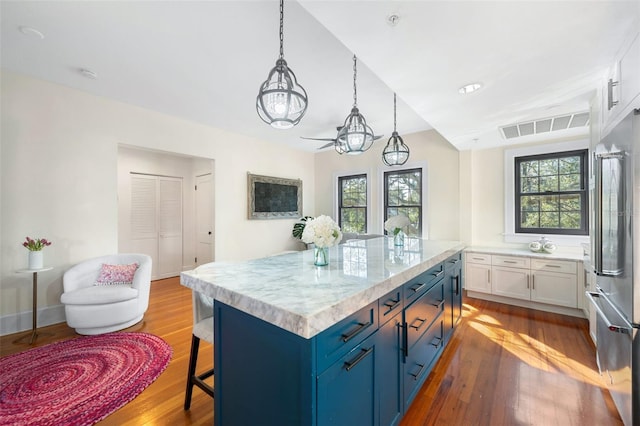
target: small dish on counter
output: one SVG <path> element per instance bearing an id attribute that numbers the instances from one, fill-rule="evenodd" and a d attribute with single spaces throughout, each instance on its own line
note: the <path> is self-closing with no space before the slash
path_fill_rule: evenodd
<path id="1" fill-rule="evenodd" d="M 539 240 L 531 242 L 529 245 L 529 249 L 533 252 L 540 253 L 551 253 L 555 252 L 556 248 L 558 247 L 554 244 L 544 236 L 539 239 Z"/>

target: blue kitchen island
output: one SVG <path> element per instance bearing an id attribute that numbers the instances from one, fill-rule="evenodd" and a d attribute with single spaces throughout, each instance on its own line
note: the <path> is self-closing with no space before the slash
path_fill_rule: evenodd
<path id="1" fill-rule="evenodd" d="M 438 241 L 407 238 L 404 247 L 395 247 L 391 238 L 382 237 L 368 240 L 354 240 L 329 249 L 330 261 L 329 266 L 317 267 L 313 265 L 313 249 L 242 262 L 214 262 L 181 274 L 181 284 L 214 298 L 215 342 L 214 346 L 215 386 L 215 425 L 393 425 L 399 422 L 445 347 L 461 315 L 462 295 L 462 244 L 455 241 Z"/>

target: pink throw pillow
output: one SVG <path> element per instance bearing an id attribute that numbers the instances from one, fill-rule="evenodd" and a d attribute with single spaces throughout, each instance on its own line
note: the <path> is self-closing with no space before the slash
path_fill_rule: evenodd
<path id="1" fill-rule="evenodd" d="M 95 285 L 131 285 L 136 271 L 139 265 L 138 263 L 128 264 L 129 265 L 120 264 L 116 265 L 102 264 L 101 270 L 98 278 L 95 283 Z"/>

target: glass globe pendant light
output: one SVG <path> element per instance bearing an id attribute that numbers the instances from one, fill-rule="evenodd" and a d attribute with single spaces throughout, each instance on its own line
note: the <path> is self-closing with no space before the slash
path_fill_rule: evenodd
<path id="1" fill-rule="evenodd" d="M 383 151 L 382 158 L 385 165 L 392 166 L 402 165 L 406 163 L 409 157 L 409 149 L 397 132 L 396 129 L 396 95 L 394 92 L 394 128 L 393 133 Z"/>
<path id="2" fill-rule="evenodd" d="M 294 73 L 288 66 L 283 54 L 283 8 L 284 0 L 280 0 L 280 53 L 275 66 L 269 73 L 267 79 L 261 86 L 257 97 L 256 106 L 259 117 L 265 122 L 278 129 L 288 129 L 299 123 L 306 111 L 308 103 L 307 93 L 303 87 L 298 84 Z"/>
<path id="3" fill-rule="evenodd" d="M 373 131 L 367 124 L 365 118 L 359 112 L 357 105 L 357 88 L 356 84 L 357 70 L 357 59 L 355 55 L 353 57 L 353 71 L 354 75 L 353 80 L 354 96 L 353 94 L 354 102 L 351 112 L 347 117 L 337 136 L 335 146 L 335 150 L 340 154 L 346 153 L 349 154 L 360 154 L 371 147 L 375 139 Z"/>

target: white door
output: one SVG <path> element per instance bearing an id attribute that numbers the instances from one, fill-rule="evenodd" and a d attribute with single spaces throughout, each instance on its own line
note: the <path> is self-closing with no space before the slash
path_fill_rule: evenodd
<path id="1" fill-rule="evenodd" d="M 201 175 L 196 177 L 196 239 L 197 243 L 196 252 L 196 264 L 201 265 L 213 261 L 213 243 L 214 239 L 213 230 L 213 180 L 211 174 Z"/>
<path id="2" fill-rule="evenodd" d="M 157 205 L 157 178 L 154 176 L 131 174 L 131 214 L 130 218 L 131 232 L 131 246 L 128 251 L 147 254 L 152 257 L 152 278 L 157 278 L 158 242 Z"/>
<path id="3" fill-rule="evenodd" d="M 152 280 L 177 276 L 182 269 L 182 203 L 182 178 L 177 178 L 138 174 L 132 173 L 131 178 L 131 251 L 148 254 L 152 259 Z"/>
<path id="4" fill-rule="evenodd" d="M 158 212 L 158 229 L 159 233 L 158 248 L 158 277 L 162 278 L 178 276 L 182 268 L 182 179 L 165 177 L 160 177 L 158 181 L 159 189 Z"/>

